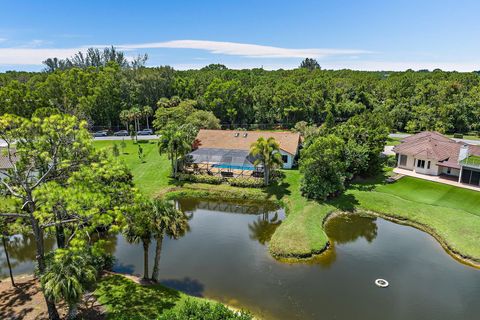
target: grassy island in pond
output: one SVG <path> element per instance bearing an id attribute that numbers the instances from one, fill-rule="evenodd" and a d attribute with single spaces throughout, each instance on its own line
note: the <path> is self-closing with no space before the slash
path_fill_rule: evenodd
<path id="1" fill-rule="evenodd" d="M 416 227 L 433 235 L 452 253 L 459 258 L 476 265 L 480 265 L 480 193 L 474 191 L 409 177 L 405 177 L 391 184 L 384 184 L 383 179 L 358 182 L 351 185 L 343 195 L 333 201 L 319 202 L 306 199 L 300 193 L 301 174 L 296 170 L 284 170 L 285 178 L 263 189 L 241 188 L 224 185 L 215 185 L 191 183 L 179 183 L 168 176 L 170 172 L 168 159 L 164 156 L 159 156 L 155 142 L 141 144 L 146 155 L 145 162 L 141 162 L 137 156 L 137 146 L 130 141 L 126 142 L 125 153 L 120 156 L 132 170 L 137 187 L 148 195 L 167 195 L 171 198 L 182 197 L 222 198 L 243 200 L 262 201 L 267 200 L 285 206 L 287 213 L 287 217 L 276 231 L 269 244 L 271 254 L 279 258 L 305 258 L 321 252 L 328 247 L 328 237 L 323 227 L 326 220 L 332 213 L 342 211 L 362 211 Z M 96 145 L 101 148 L 110 148 L 113 143 L 120 143 L 109 141 L 97 141 Z"/>

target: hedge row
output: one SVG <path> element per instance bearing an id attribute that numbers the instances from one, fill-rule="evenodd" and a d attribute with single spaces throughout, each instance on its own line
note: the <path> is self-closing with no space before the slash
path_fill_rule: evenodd
<path id="1" fill-rule="evenodd" d="M 178 180 L 183 181 L 197 183 L 215 184 L 216 185 L 220 184 L 224 182 L 232 186 L 238 187 L 253 188 L 260 188 L 264 187 L 264 183 L 263 179 L 259 179 L 248 177 L 250 178 L 228 178 L 228 179 L 218 176 L 203 175 L 187 174 L 178 174 Z"/>

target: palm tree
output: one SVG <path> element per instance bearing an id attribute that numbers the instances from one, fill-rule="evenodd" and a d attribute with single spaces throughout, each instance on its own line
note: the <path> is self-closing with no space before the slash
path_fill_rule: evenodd
<path id="1" fill-rule="evenodd" d="M 156 242 L 156 246 L 154 263 L 151 280 L 158 282 L 160 257 L 161 255 L 162 245 L 165 234 L 166 235 L 173 239 L 177 239 L 185 234 L 185 232 L 189 230 L 188 221 L 188 217 L 181 211 L 176 208 L 173 202 L 157 198 L 151 202 L 151 206 L 153 222 L 153 231 Z"/>
<path id="2" fill-rule="evenodd" d="M 143 115 L 141 109 L 138 107 L 132 107 L 130 110 L 131 116 L 134 122 L 135 126 L 135 131 L 139 131 L 140 128 L 139 123 L 139 119 L 144 116 Z"/>
<path id="3" fill-rule="evenodd" d="M 130 110 L 122 110 L 119 115 L 120 121 L 125 125 L 127 132 L 129 129 L 129 124 L 131 121 L 132 115 L 131 117 Z"/>
<path id="4" fill-rule="evenodd" d="M 148 252 L 152 236 L 152 227 L 151 210 L 149 210 L 148 203 L 149 202 L 142 197 L 138 196 L 135 204 L 126 215 L 127 222 L 123 232 L 128 243 L 142 243 L 144 254 L 144 274 L 143 278 L 147 280 L 149 272 L 149 257 Z"/>
<path id="5" fill-rule="evenodd" d="M 167 153 L 168 157 L 171 161 L 173 176 L 176 178 L 178 170 L 178 161 L 182 158 L 190 151 L 192 147 L 192 143 L 194 139 L 194 131 L 191 125 L 183 125 L 179 127 L 172 124 L 168 124 L 160 133 L 161 137 L 158 143 L 158 149 L 160 154 Z"/>
<path id="6" fill-rule="evenodd" d="M 153 109 L 149 106 L 144 106 L 142 110 L 142 113 L 145 118 L 146 122 L 147 129 L 151 129 L 149 127 L 149 117 L 153 115 Z"/>
<path id="7" fill-rule="evenodd" d="M 57 249 L 54 256 L 50 262 L 45 273 L 41 278 L 41 282 L 46 296 L 57 302 L 63 299 L 69 306 L 67 319 L 75 319 L 77 314 L 77 305 L 81 300 L 87 286 L 95 281 L 96 277 L 96 269 L 91 265 L 87 256 L 81 252 L 71 250 Z"/>
<path id="8" fill-rule="evenodd" d="M 254 165 L 256 166 L 260 164 L 264 167 L 264 177 L 265 185 L 268 185 L 271 171 L 276 167 L 282 165 L 282 158 L 279 150 L 279 145 L 273 137 L 271 137 L 266 140 L 261 136 L 256 142 L 252 143 L 250 150 L 250 154 L 256 158 Z"/>

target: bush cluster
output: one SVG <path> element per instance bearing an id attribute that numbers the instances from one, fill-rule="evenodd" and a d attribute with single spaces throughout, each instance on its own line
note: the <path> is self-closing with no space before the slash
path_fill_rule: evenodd
<path id="1" fill-rule="evenodd" d="M 182 320 L 186 319 L 193 320 L 252 320 L 253 318 L 250 314 L 243 311 L 236 312 L 229 309 L 225 306 L 219 303 L 197 302 L 193 300 L 187 300 L 180 308 L 167 311 L 163 315 L 158 318 L 158 320 Z"/>
<path id="2" fill-rule="evenodd" d="M 255 178 L 231 178 L 227 181 L 231 186 L 240 187 L 259 188 L 264 187 L 264 183 L 263 179 Z"/>
<path id="3" fill-rule="evenodd" d="M 453 137 L 457 139 L 462 139 L 463 138 L 463 134 L 459 133 L 454 133 Z"/>
<path id="4" fill-rule="evenodd" d="M 220 184 L 225 180 L 221 177 L 217 176 L 204 175 L 186 174 L 180 174 L 179 173 L 178 178 L 180 181 L 184 181 L 197 183 L 216 184 L 216 185 Z"/>

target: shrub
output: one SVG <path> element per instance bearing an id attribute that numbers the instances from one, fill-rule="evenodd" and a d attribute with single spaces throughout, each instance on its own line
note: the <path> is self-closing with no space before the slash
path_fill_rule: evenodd
<path id="1" fill-rule="evenodd" d="M 242 311 L 236 312 L 229 309 L 225 306 L 219 303 L 198 302 L 191 300 L 187 300 L 180 308 L 167 311 L 163 315 L 158 318 L 158 320 L 186 320 L 184 319 L 193 320 L 251 320 L 254 318 L 249 313 Z"/>
<path id="2" fill-rule="evenodd" d="M 458 139 L 462 139 L 463 138 L 463 134 L 459 133 L 454 133 L 453 137 Z"/>
<path id="3" fill-rule="evenodd" d="M 238 187 L 242 187 L 259 188 L 264 187 L 264 183 L 263 179 L 254 178 L 248 177 L 250 178 L 232 178 L 228 179 L 228 183 L 232 186 Z"/>
<path id="4" fill-rule="evenodd" d="M 396 156 L 392 155 L 390 155 L 385 158 L 385 163 L 388 167 L 395 168 L 397 165 L 397 160 Z"/>
<path id="5" fill-rule="evenodd" d="M 225 180 L 221 177 L 217 176 L 204 175 L 186 174 L 180 174 L 179 173 L 178 178 L 180 181 L 184 181 L 197 183 L 216 184 L 220 184 Z"/>

